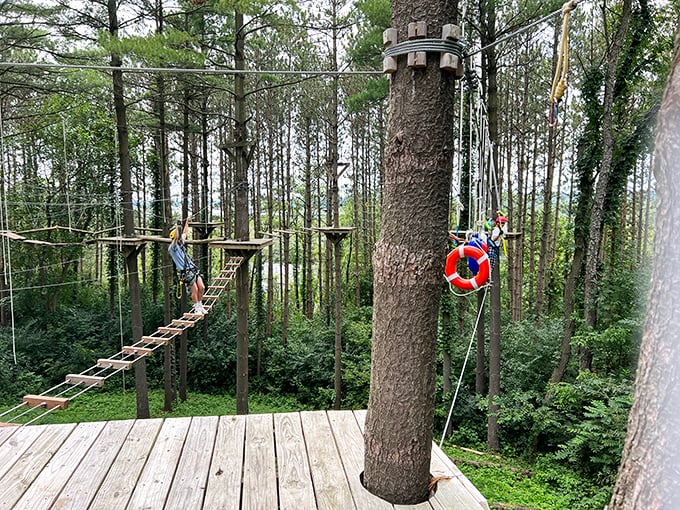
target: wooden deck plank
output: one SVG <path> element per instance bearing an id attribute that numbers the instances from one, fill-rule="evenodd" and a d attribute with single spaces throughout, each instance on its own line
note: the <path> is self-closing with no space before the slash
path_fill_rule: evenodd
<path id="1" fill-rule="evenodd" d="M 438 488 L 435 495 L 435 499 L 439 500 L 446 508 L 450 508 L 454 510 L 465 510 L 471 508 L 475 508 L 489 510 L 489 506 L 487 501 L 464 475 L 446 455 L 441 449 L 433 447 L 431 466 L 433 472 L 441 472 L 452 475 L 451 480 L 443 480 L 438 483 Z"/>
<path id="2" fill-rule="evenodd" d="M 172 483 L 176 466 L 181 453 L 190 424 L 192 418 L 169 418 L 164 421 L 139 479 L 136 485 L 129 503 L 126 508 L 130 510 L 155 509 L 163 508 Z"/>
<path id="3" fill-rule="evenodd" d="M 342 463 L 335 445 L 330 425 L 326 413 L 322 411 L 305 411 L 300 413 L 309 456 L 318 509 L 323 510 L 348 510 L 356 508 L 351 493 L 349 485 L 343 471 Z"/>
<path id="4" fill-rule="evenodd" d="M 17 428 L 18 424 L 0 422 L 0 445 L 4 444 L 5 441 L 11 437 Z"/>
<path id="5" fill-rule="evenodd" d="M 90 507 L 93 510 L 124 510 L 132 494 L 136 484 L 163 421 L 162 419 L 152 419 L 148 420 L 137 420 L 134 424 L 107 475 L 99 489 Z"/>
<path id="6" fill-rule="evenodd" d="M 360 478 L 364 465 L 364 445 L 362 432 L 352 411 L 327 411 L 328 417 L 344 468 L 357 508 L 364 509 L 388 510 L 394 508 L 392 504 L 368 491 L 361 482 Z"/>
<path id="7" fill-rule="evenodd" d="M 452 477 L 439 482 L 435 496 L 420 505 L 393 505 L 369 493 L 360 482 L 364 456 L 363 437 L 364 411 L 304 411 L 299 413 L 138 420 L 60 425 L 40 425 L 8 429 L 12 434 L 3 441 L 0 428 L 0 509 L 118 510 L 129 508 L 161 509 L 252 510 L 489 510 L 486 500 L 443 452 L 433 442 L 431 474 Z"/>
<path id="8" fill-rule="evenodd" d="M 7 473 L 0 480 L 0 509 L 14 509 L 16 503 L 37 477 L 45 466 L 76 426 L 76 424 L 66 424 L 47 427 L 43 432 L 21 456 Z"/>
<path id="9" fill-rule="evenodd" d="M 246 422 L 246 428 L 244 458 L 243 485 L 243 495 L 241 505 L 242 510 L 276 509 L 277 503 L 276 459 L 274 454 L 273 417 L 270 413 L 260 415 L 248 415 Z"/>
<path id="10" fill-rule="evenodd" d="M 44 433 L 47 426 L 43 425 L 33 427 L 25 427 L 15 430 L 9 428 L 0 430 L 3 432 L 15 432 L 15 434 L 0 446 L 0 481 L 14 464 L 34 443 L 40 434 Z"/>
<path id="11" fill-rule="evenodd" d="M 102 483 L 124 443 L 134 424 L 134 420 L 109 421 L 100 435 L 100 440 L 96 442 L 79 465 L 57 499 L 54 506 L 60 510 L 87 510 L 99 487 Z"/>
<path id="12" fill-rule="evenodd" d="M 218 419 L 215 415 L 207 417 L 192 417 L 189 429 L 169 494 L 166 503 L 166 508 L 187 510 L 192 509 L 201 509 L 203 504 L 212 453 L 216 437 Z"/>
<path id="13" fill-rule="evenodd" d="M 240 503 L 246 417 L 242 415 L 220 417 L 217 432 L 207 485 L 204 503 L 204 509 L 225 510 L 233 508 L 240 508 Z"/>
<path id="14" fill-rule="evenodd" d="M 274 424 L 279 485 L 279 510 L 316 510 L 316 504 L 302 426 L 299 413 L 283 413 L 274 415 Z"/>
<path id="15" fill-rule="evenodd" d="M 85 456 L 105 426 L 106 422 L 85 422 L 78 425 L 55 453 L 17 503 L 17 508 L 25 508 L 33 510 L 51 509 L 58 495 L 66 484 L 78 465 Z"/>

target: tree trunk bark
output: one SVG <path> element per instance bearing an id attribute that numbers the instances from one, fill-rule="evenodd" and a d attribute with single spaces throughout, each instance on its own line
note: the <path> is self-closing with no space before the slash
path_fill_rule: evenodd
<path id="1" fill-rule="evenodd" d="M 391 77 L 389 131 L 384 170 L 385 174 L 382 227 L 374 254 L 374 296 L 371 386 L 365 432 L 365 461 L 364 484 L 369 491 L 393 503 L 414 504 L 427 500 L 433 431 L 436 370 L 436 342 L 442 276 L 447 247 L 449 196 L 453 150 L 454 76 L 440 70 L 438 55 L 429 53 L 425 69 L 408 69 L 405 56 L 399 59 L 399 69 Z M 417 3 L 392 0 L 392 24 L 398 29 L 400 40 L 406 40 L 408 22 L 419 20 L 427 22 L 429 37 L 440 38 L 442 25 L 454 18 L 455 10 L 450 2 L 443 0 L 428 0 Z"/>
<path id="2" fill-rule="evenodd" d="M 235 125 L 234 132 L 235 174 L 234 178 L 236 190 L 235 197 L 235 240 L 249 240 L 248 183 L 248 167 L 252 153 L 248 145 L 248 132 L 247 128 L 245 87 L 243 74 L 238 74 L 234 76 L 235 84 Z M 236 275 L 237 323 L 237 414 L 248 414 L 248 352 L 249 348 L 248 327 L 249 297 L 249 264 L 246 257 L 237 270 Z M 240 71 L 245 69 L 244 47 L 245 39 L 243 13 L 235 12 L 235 68 Z"/>
<path id="3" fill-rule="evenodd" d="M 614 510 L 680 508 L 680 481 L 677 474 L 680 470 L 680 451 L 676 446 L 680 440 L 680 381 L 677 368 L 680 364 L 680 316 L 677 312 L 677 304 L 680 299 L 680 274 L 677 270 L 680 259 L 675 244 L 664 241 L 672 237 L 677 223 L 674 218 L 680 204 L 680 109 L 680 31 L 676 37 L 673 66 L 659 115 L 654 162 L 657 196 L 656 241 L 654 245 L 654 264 L 648 298 L 648 308 L 635 385 L 634 403 L 629 416 L 628 431 L 620 468 L 612 499 L 608 508 Z"/>
<path id="4" fill-rule="evenodd" d="M 595 328 L 597 321 L 596 305 L 597 293 L 597 273 L 604 215 L 605 196 L 607 191 L 613 156 L 614 146 L 614 140 L 612 130 L 613 116 L 614 88 L 617 66 L 625 41 L 629 23 L 631 18 L 632 0 L 624 0 L 621 21 L 607 57 L 608 62 L 606 76 L 603 107 L 602 128 L 602 157 L 597 185 L 591 215 L 587 256 L 585 260 L 584 299 L 584 324 L 586 328 Z M 588 346 L 579 350 L 579 370 L 591 370 L 593 358 L 592 351 Z"/>
<path id="5" fill-rule="evenodd" d="M 132 201 L 132 187 L 128 132 L 124 91 L 123 74 L 121 70 L 114 70 L 112 74 L 113 84 L 113 95 L 117 129 L 118 143 L 118 151 L 121 179 L 121 189 L 124 235 L 128 237 L 134 237 L 134 213 Z M 137 256 L 139 251 L 134 248 L 125 258 L 129 286 L 131 315 L 132 337 L 133 344 L 140 341 L 143 334 L 143 324 L 141 310 L 141 297 Z M 134 363 L 136 396 L 137 419 L 150 418 L 145 358 L 141 357 Z M 108 0 L 109 31 L 114 38 L 118 38 L 118 31 L 117 4 L 115 0 Z M 120 67 L 122 63 L 120 57 L 114 52 L 111 56 L 111 67 Z"/>

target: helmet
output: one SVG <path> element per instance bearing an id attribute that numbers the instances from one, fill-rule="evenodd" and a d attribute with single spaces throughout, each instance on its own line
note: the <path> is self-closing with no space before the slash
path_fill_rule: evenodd
<path id="1" fill-rule="evenodd" d="M 501 215 L 502 216 L 498 216 L 496 220 L 496 223 L 503 224 L 505 224 L 507 220 L 506 219 L 505 217 Z"/>

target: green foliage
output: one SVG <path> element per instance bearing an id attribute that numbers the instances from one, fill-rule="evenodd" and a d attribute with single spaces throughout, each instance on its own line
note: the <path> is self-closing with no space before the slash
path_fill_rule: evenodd
<path id="1" fill-rule="evenodd" d="M 484 496 L 490 505 L 499 504 L 546 510 L 562 510 L 566 508 L 582 510 L 601 510 L 610 498 L 612 488 L 599 486 L 590 479 L 563 465 L 551 455 L 542 455 L 530 462 L 509 456 L 474 453 L 444 444 L 444 451 L 453 459 L 457 466 Z"/>
<path id="2" fill-rule="evenodd" d="M 587 475 L 597 477 L 601 483 L 612 483 L 619 463 L 625 437 L 628 413 L 632 402 L 632 390 L 629 380 L 616 381 L 588 372 L 582 372 L 573 384 L 564 382 L 549 387 L 547 403 L 543 407 L 537 410 L 536 429 L 541 431 L 540 436 L 543 448 L 549 448 L 557 452 L 557 458 L 567 461 Z"/>
<path id="3" fill-rule="evenodd" d="M 586 406 L 582 420 L 574 425 L 569 431 L 572 436 L 560 449 L 556 454 L 556 458 L 566 460 L 571 464 L 582 469 L 588 474 L 595 476 L 601 482 L 612 484 L 615 480 L 625 438 L 627 420 L 632 402 L 632 395 L 621 395 L 610 398 L 605 401 L 597 400 Z"/>

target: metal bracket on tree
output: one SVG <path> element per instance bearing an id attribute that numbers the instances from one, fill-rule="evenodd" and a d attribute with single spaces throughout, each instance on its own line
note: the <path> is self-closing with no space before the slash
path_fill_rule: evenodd
<path id="1" fill-rule="evenodd" d="M 427 66 L 426 58 L 428 53 L 440 53 L 440 69 L 456 73 L 455 78 L 462 78 L 465 72 L 463 58 L 465 46 L 460 40 L 461 30 L 457 25 L 447 24 L 442 27 L 442 39 L 427 39 L 427 26 L 423 21 L 408 23 L 408 40 L 398 43 L 398 32 L 396 28 L 386 29 L 383 33 L 383 42 L 384 46 L 383 57 L 383 72 L 389 74 L 396 72 L 397 68 L 397 56 L 407 55 L 407 66 L 411 68 L 423 68 Z"/>

